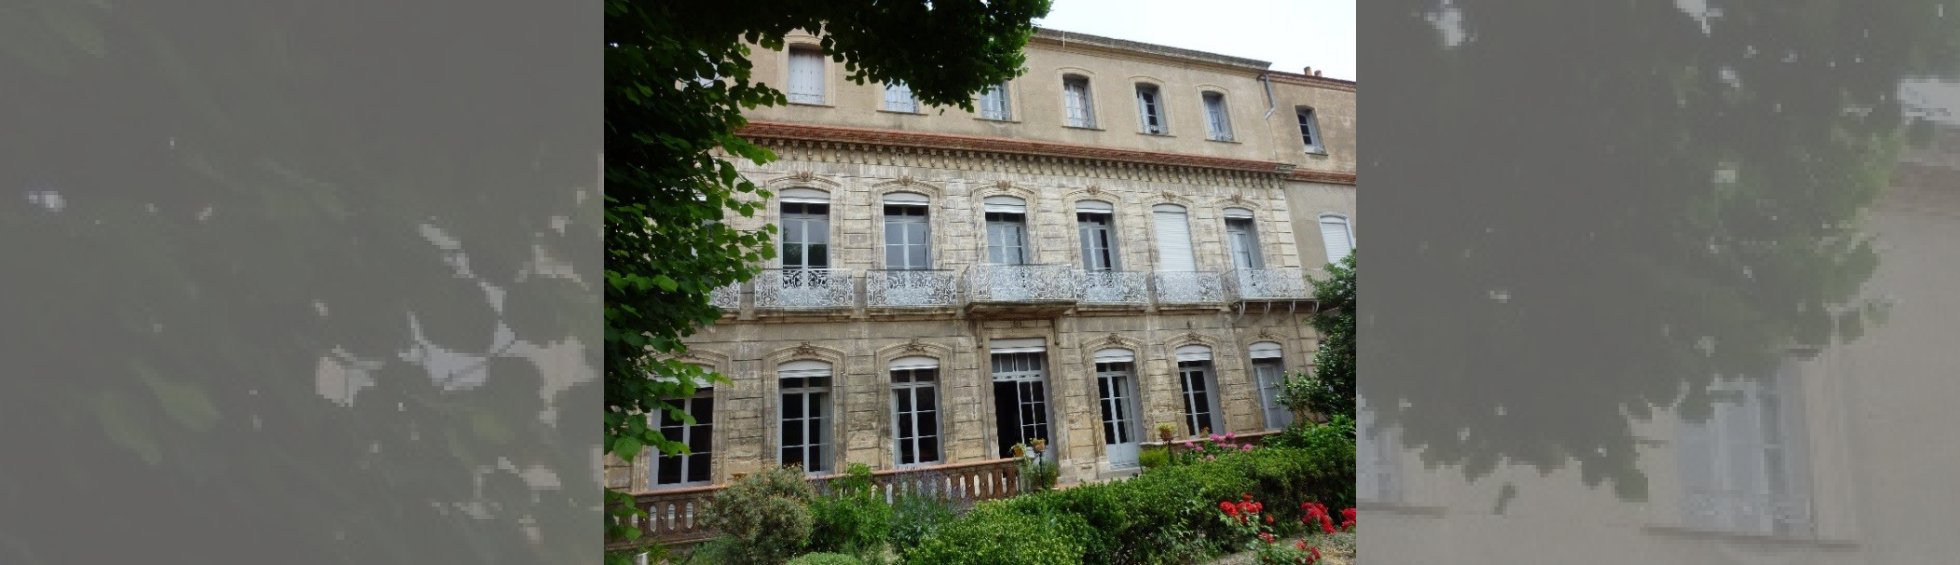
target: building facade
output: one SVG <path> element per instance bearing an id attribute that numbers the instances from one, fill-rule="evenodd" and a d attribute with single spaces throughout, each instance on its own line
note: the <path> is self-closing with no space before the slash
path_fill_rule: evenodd
<path id="1" fill-rule="evenodd" d="M 784 51 L 755 50 L 755 79 L 786 92 L 790 105 L 753 110 L 743 136 L 773 149 L 781 159 L 759 167 L 737 159 L 742 175 L 770 191 L 765 214 L 729 221 L 742 230 L 779 225 L 777 256 L 756 279 L 715 293 L 727 315 L 692 338 L 688 358 L 731 379 L 684 402 L 698 422 L 690 427 L 661 417 L 669 436 L 694 446 L 694 454 L 609 463 L 608 485 L 637 492 L 720 483 L 734 476 L 792 463 L 820 475 L 860 462 L 879 470 L 998 460 L 1015 444 L 1044 438 L 1064 483 L 1120 475 L 1135 469 L 1141 443 L 1155 440 L 1159 423 L 1175 423 L 1178 436 L 1280 429 L 1292 416 L 1272 401 L 1283 373 L 1307 368 L 1318 341 L 1307 322 L 1314 309 L 1308 279 L 1354 249 L 1354 83 L 1268 69 L 1266 62 L 1041 29 L 1027 47 L 1027 74 L 976 96 L 975 112 L 921 106 L 902 85 L 851 84 L 840 65 L 821 55 L 816 36 L 793 35 Z"/>

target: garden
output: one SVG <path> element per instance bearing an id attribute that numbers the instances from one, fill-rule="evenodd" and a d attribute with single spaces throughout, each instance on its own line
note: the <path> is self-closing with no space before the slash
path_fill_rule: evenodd
<path id="1" fill-rule="evenodd" d="M 1228 434 L 1151 448 L 1145 455 L 1145 470 L 1134 478 L 1056 488 L 1054 467 L 1028 455 L 1020 473 L 1027 494 L 958 508 L 945 499 L 913 493 L 888 495 L 874 486 L 870 469 L 856 464 L 821 492 L 793 466 L 746 477 L 719 492 L 700 518 L 721 536 L 672 553 L 651 547 L 647 562 L 695 565 L 891 565 L 900 563 L 929 565 L 1172 564 L 1221 562 L 1275 564 L 1337 564 L 1351 562 L 1354 552 L 1354 428 L 1351 418 L 1336 416 L 1326 424 L 1303 422 L 1253 443 Z"/>

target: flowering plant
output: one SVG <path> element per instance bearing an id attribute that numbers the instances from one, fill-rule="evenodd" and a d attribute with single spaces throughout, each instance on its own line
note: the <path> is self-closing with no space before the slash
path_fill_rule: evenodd
<path id="1" fill-rule="evenodd" d="M 1255 447 L 1253 443 L 1236 444 L 1236 434 L 1229 433 L 1224 435 L 1213 435 L 1195 440 L 1186 440 L 1178 451 L 1177 462 L 1181 464 L 1190 464 L 1202 461 L 1210 461 L 1236 454 L 1252 451 Z"/>
<path id="2" fill-rule="evenodd" d="M 1307 544 L 1305 540 L 1295 540 L 1291 543 L 1285 543 L 1279 540 L 1268 540 L 1265 544 L 1261 545 L 1257 551 L 1257 561 L 1262 565 L 1311 565 L 1320 561 L 1321 557 L 1318 547 Z"/>

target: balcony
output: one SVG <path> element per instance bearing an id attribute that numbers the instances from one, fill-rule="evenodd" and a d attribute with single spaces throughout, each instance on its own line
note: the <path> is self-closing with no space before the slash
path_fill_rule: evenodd
<path id="1" fill-rule="evenodd" d="M 714 289 L 710 295 L 710 304 L 721 309 L 725 316 L 737 314 L 740 308 L 741 296 L 741 283 L 738 282 Z"/>
<path id="2" fill-rule="evenodd" d="M 1149 299 L 1146 273 L 1140 272 L 1112 271 L 1089 271 L 1084 273 L 1084 289 L 1082 301 L 1083 306 L 1131 306 L 1140 307 L 1148 303 Z"/>
<path id="3" fill-rule="evenodd" d="M 849 309 L 855 305 L 854 282 L 851 272 L 847 269 L 765 269 L 754 280 L 755 307 L 759 309 L 797 311 Z"/>
<path id="4" fill-rule="evenodd" d="M 877 309 L 922 309 L 955 307 L 958 303 L 958 279 L 955 273 L 949 270 L 873 270 L 866 273 L 867 307 Z"/>
<path id="5" fill-rule="evenodd" d="M 1301 303 L 1312 301 L 1312 290 L 1301 269 L 1240 269 L 1229 272 L 1225 278 L 1227 294 L 1242 314 L 1249 304 L 1263 305 L 1269 311 L 1275 304 L 1285 304 L 1290 309 Z"/>
<path id="6" fill-rule="evenodd" d="M 1202 271 L 1159 271 L 1152 273 L 1152 280 L 1160 307 L 1208 307 L 1222 303 L 1224 296 L 1221 273 Z"/>
<path id="7" fill-rule="evenodd" d="M 981 264 L 972 266 L 967 270 L 968 314 L 1018 317 L 1029 316 L 1053 316 L 1074 307 L 1083 295 L 1083 272 L 1067 264 L 1041 265 L 993 265 Z"/>

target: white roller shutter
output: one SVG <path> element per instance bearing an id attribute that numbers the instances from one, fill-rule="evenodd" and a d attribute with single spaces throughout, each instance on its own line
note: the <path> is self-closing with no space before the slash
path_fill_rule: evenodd
<path id="1" fill-rule="evenodd" d="M 1282 348 L 1278 343 L 1272 342 L 1260 342 L 1253 344 L 1250 348 L 1250 357 L 1254 359 L 1273 358 L 1283 357 Z"/>
<path id="2" fill-rule="evenodd" d="M 1352 233 L 1346 217 L 1334 215 L 1324 215 L 1320 217 L 1321 230 L 1328 259 L 1328 263 L 1338 263 L 1354 250 L 1354 245 Z"/>
<path id="3" fill-rule="evenodd" d="M 1116 349 L 1112 348 L 1098 351 L 1094 354 L 1094 362 L 1099 363 L 1125 363 L 1134 362 L 1134 353 L 1126 349 Z"/>
<path id="4" fill-rule="evenodd" d="M 789 65 L 789 80 L 786 96 L 790 102 L 814 104 L 824 104 L 824 78 L 823 71 L 824 63 L 821 54 L 813 50 L 795 49 L 790 52 Z"/>
<path id="5" fill-rule="evenodd" d="M 819 190 L 799 188 L 792 188 L 781 191 L 779 201 L 787 203 L 829 204 L 828 193 Z"/>
<path id="6" fill-rule="evenodd" d="M 894 360 L 891 364 L 890 370 L 923 369 L 935 369 L 939 367 L 937 359 L 921 356 L 911 356 Z"/>
<path id="7" fill-rule="evenodd" d="M 923 206 L 929 203 L 928 197 L 922 194 L 906 192 L 896 192 L 887 194 L 883 198 L 884 204 L 903 205 L 914 205 Z"/>
<path id="8" fill-rule="evenodd" d="M 1160 260 L 1158 271 L 1196 271 L 1186 212 L 1183 207 L 1172 205 L 1158 205 L 1154 210 Z"/>
<path id="9" fill-rule="evenodd" d="M 989 344 L 991 353 L 997 354 L 1018 353 L 1036 353 L 1045 351 L 1045 341 L 1041 338 L 1026 338 L 1024 339 L 1001 339 L 991 340 Z"/>
<path id="10" fill-rule="evenodd" d="M 984 200 L 984 212 L 1022 214 L 1026 213 L 1025 201 L 1019 198 L 1008 196 L 991 196 Z"/>
<path id="11" fill-rule="evenodd" d="M 832 376 L 832 369 L 831 364 L 819 361 L 805 360 L 801 361 L 795 361 L 781 365 L 778 370 L 779 378 L 819 378 Z"/>
<path id="12" fill-rule="evenodd" d="M 1212 359 L 1211 348 L 1203 345 L 1188 345 L 1176 349 L 1174 353 L 1175 360 L 1180 362 L 1189 361 L 1208 361 Z"/>
<path id="13" fill-rule="evenodd" d="M 1107 214 L 1113 213 L 1113 206 L 1107 202 L 1091 200 L 1078 201 L 1077 208 L 1078 212 L 1096 213 Z"/>

